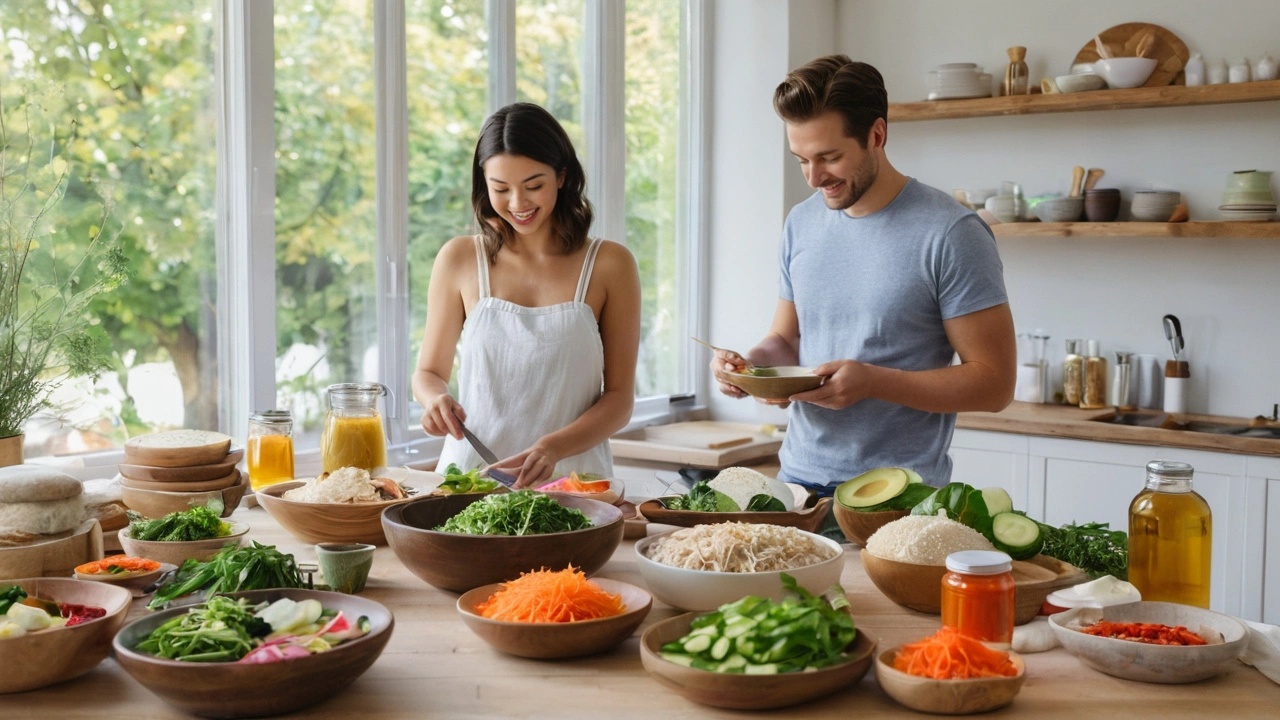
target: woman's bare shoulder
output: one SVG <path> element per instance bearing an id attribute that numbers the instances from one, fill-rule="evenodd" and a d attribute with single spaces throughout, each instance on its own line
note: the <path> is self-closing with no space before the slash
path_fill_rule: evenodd
<path id="1" fill-rule="evenodd" d="M 610 274 L 621 272 L 636 272 L 637 265 L 634 255 L 625 245 L 606 239 L 601 239 L 596 258 L 596 265 Z"/>

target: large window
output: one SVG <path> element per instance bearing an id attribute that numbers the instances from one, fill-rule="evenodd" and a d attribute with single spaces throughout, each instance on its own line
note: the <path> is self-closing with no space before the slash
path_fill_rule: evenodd
<path id="1" fill-rule="evenodd" d="M 563 125 L 580 158 L 585 164 L 587 148 L 584 139 L 582 111 L 582 83 L 584 0 L 517 0 L 515 63 L 518 101 L 536 103 L 545 108 Z"/>
<path id="2" fill-rule="evenodd" d="M 64 383 L 52 400 L 60 409 L 38 415 L 25 427 L 27 456 L 74 453 L 116 447 L 131 435 L 175 427 L 214 427 L 217 423 L 217 371 L 213 329 L 216 294 L 214 221 L 215 217 L 214 0 L 79 2 L 9 2 L 0 3 L 0 89 L 4 102 L 7 140 L 22 148 L 28 127 L 38 149 L 30 154 L 30 169 L 49 181 L 66 162 L 65 196 L 43 216 L 41 233 L 49 238 L 36 252 L 45 258 L 55 255 L 61 272 L 68 272 L 102 222 L 104 202 L 108 210 L 102 238 L 124 251 L 135 277 L 131 282 L 97 298 L 87 310 L 98 326 L 110 367 L 95 383 L 83 378 Z"/>

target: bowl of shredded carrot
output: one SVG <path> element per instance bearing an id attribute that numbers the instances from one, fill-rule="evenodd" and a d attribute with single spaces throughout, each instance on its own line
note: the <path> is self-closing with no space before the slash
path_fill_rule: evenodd
<path id="1" fill-rule="evenodd" d="M 548 659 L 579 657 L 608 651 L 626 641 L 641 624 L 651 608 L 653 598 L 647 591 L 627 583 L 602 578 L 590 579 L 579 569 L 571 568 L 555 571 L 545 569 L 524 573 L 516 580 L 478 587 L 461 595 L 457 602 L 457 609 L 465 624 L 477 635 L 499 651 L 522 657 Z"/>
<path id="2" fill-rule="evenodd" d="M 980 642 L 961 635 L 953 628 L 944 627 L 932 636 L 888 650 L 877 657 L 876 666 L 877 681 L 887 694 L 902 705 L 921 712 L 958 715 L 985 712 L 1010 704 L 1018 693 L 1025 677 L 1025 666 L 1021 657 L 1014 653 L 992 649 Z"/>

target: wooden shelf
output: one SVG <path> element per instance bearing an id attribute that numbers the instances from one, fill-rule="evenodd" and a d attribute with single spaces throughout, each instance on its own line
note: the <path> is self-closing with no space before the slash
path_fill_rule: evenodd
<path id="1" fill-rule="evenodd" d="M 992 229 L 996 238 L 1033 238 L 1056 237 L 1107 238 L 1117 237 L 1136 238 L 1213 238 L 1280 239 L 1280 222 L 1194 222 L 1172 223 L 1122 222 L 1096 223 L 1089 222 L 1061 223 L 1022 222 L 996 224 Z"/>
<path id="2" fill-rule="evenodd" d="M 1280 100 L 1280 80 L 1218 85 L 1152 87 L 1091 91 L 1066 94 L 1045 94 L 905 103 L 889 103 L 889 122 L 903 122 L 995 116 L 1167 107 L 1270 101 Z"/>

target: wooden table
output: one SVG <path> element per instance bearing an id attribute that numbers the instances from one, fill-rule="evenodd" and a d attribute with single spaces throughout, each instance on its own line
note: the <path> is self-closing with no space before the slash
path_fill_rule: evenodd
<path id="1" fill-rule="evenodd" d="M 519 717 L 554 718 L 639 718 L 752 717 L 693 704 L 650 679 L 639 661 L 638 634 L 651 624 L 679 612 L 658 602 L 636 636 L 608 654 L 568 661 L 534 661 L 499 654 L 470 632 L 456 616 L 455 595 L 432 588 L 406 571 L 389 548 L 376 551 L 372 574 L 364 596 L 389 606 L 396 615 L 396 629 L 383 655 L 367 673 L 335 698 L 291 717 L 358 718 L 442 718 Z M 1124 681 L 1089 670 L 1061 650 L 1026 656 L 1028 678 L 1013 705 L 994 714 L 1046 717 L 1130 718 L 1276 717 L 1280 688 L 1252 669 L 1240 664 L 1222 676 L 1192 685 L 1164 686 Z M 23 694 L 0 696 L 0 718 L 92 718 L 96 720 L 183 717 L 130 678 L 110 658 L 88 674 L 65 684 Z M 866 578 L 856 553 L 850 553 L 842 579 L 859 625 L 879 639 L 879 650 L 932 633 L 939 618 L 903 609 L 884 598 Z M 870 671 L 859 685 L 823 699 L 791 708 L 752 715 L 759 717 L 847 718 L 866 713 L 876 716 L 916 716 L 883 694 Z M 234 518 L 251 526 L 249 537 L 293 553 L 302 561 L 314 560 L 314 549 L 286 534 L 262 508 L 240 509 Z M 626 541 L 599 575 L 641 585 L 631 543 Z M 131 610 L 134 617 L 146 613 L 140 600 Z"/>

